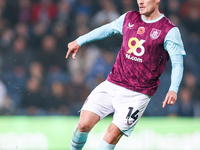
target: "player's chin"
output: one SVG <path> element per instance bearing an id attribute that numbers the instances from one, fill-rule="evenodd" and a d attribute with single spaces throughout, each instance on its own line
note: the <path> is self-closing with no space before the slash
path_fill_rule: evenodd
<path id="1" fill-rule="evenodd" d="M 139 10 L 139 11 L 141 15 L 145 15 L 146 14 L 145 11 L 141 10 Z"/>

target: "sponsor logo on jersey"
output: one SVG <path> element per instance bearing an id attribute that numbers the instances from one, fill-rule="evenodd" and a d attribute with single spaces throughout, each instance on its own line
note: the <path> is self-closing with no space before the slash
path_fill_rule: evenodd
<path id="1" fill-rule="evenodd" d="M 133 37 L 129 39 L 128 44 L 128 45 L 130 49 L 126 52 L 130 54 L 132 53 L 137 56 L 141 56 L 145 53 L 145 49 L 143 45 L 143 43 L 146 41 L 141 39 L 142 40 L 137 39 L 139 38 Z M 133 44 L 134 42 L 134 46 Z"/>
<path id="2" fill-rule="evenodd" d="M 138 34 L 143 34 L 145 32 L 145 28 L 143 27 L 139 27 L 137 33 Z"/>
<path id="3" fill-rule="evenodd" d="M 127 28 L 132 29 L 132 28 L 134 25 L 135 24 L 131 24 L 130 21 Z"/>
<path id="4" fill-rule="evenodd" d="M 150 33 L 150 35 L 151 39 L 155 40 L 156 39 L 160 36 L 161 32 L 162 31 L 154 28 L 153 28 Z"/>
<path id="5" fill-rule="evenodd" d="M 143 60 L 141 58 L 135 57 L 136 56 L 141 56 L 145 53 L 145 49 L 143 45 L 145 41 L 145 40 L 140 39 L 142 40 L 137 39 L 139 38 L 133 37 L 129 39 L 128 44 L 128 45 L 130 49 L 128 50 L 126 55 L 125 56 L 127 59 L 142 63 Z M 130 55 L 133 53 L 135 56 L 132 56 Z"/>
<path id="6" fill-rule="evenodd" d="M 126 54 L 126 58 L 130 60 L 131 60 L 142 63 L 142 59 L 134 56 L 129 55 L 131 54 Z"/>

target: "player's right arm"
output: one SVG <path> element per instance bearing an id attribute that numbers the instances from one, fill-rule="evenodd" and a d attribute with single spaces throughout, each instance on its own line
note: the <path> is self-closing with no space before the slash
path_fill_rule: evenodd
<path id="1" fill-rule="evenodd" d="M 122 32 L 123 24 L 126 13 L 124 14 L 114 21 L 108 24 L 107 24 L 95 29 L 88 33 L 79 37 L 74 41 L 68 44 L 68 51 L 66 55 L 66 57 L 67 59 L 72 52 L 72 58 L 75 59 L 76 54 L 82 45 L 90 42 L 100 40 L 118 33 L 120 34 L 124 34 Z"/>
<path id="2" fill-rule="evenodd" d="M 124 14 L 114 21 L 108 24 L 102 26 L 93 30 L 90 32 L 84 35 L 83 35 L 76 39 L 78 44 L 81 46 L 84 44 L 88 43 L 89 42 L 100 40 L 118 33 L 120 34 L 124 34 L 122 32 L 123 24 L 126 13 Z"/>

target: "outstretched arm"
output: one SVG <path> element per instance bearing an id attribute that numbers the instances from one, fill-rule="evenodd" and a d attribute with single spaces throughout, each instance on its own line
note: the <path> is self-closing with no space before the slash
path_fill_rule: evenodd
<path id="1" fill-rule="evenodd" d="M 124 34 L 122 32 L 123 24 L 126 13 L 124 14 L 114 21 L 108 24 L 107 24 L 95 29 L 88 33 L 84 35 L 79 37 L 78 39 L 77 37 L 77 42 L 81 47 L 84 43 L 85 44 L 89 42 L 100 40 L 118 33 L 120 34 Z"/>
<path id="2" fill-rule="evenodd" d="M 122 29 L 124 20 L 126 13 L 124 14 L 114 21 L 108 24 L 102 26 L 98 28 L 93 30 L 90 32 L 86 34 L 81 36 L 74 41 L 68 44 L 68 51 L 66 55 L 66 57 L 67 59 L 72 52 L 72 58 L 75 59 L 76 55 L 76 54 L 82 45 L 87 43 L 90 42 L 102 39 L 110 36 L 114 34 L 118 33 L 122 34 Z"/>

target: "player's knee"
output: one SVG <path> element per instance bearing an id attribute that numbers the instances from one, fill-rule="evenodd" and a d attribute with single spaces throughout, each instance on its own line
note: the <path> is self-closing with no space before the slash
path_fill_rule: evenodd
<path id="1" fill-rule="evenodd" d="M 111 144 L 116 145 L 122 136 L 123 134 L 124 133 L 120 132 L 121 133 L 112 131 L 110 132 L 109 132 L 107 136 L 106 136 L 104 140 L 106 141 L 104 142 L 108 142 L 106 143 Z"/>
<path id="2" fill-rule="evenodd" d="M 89 132 L 91 129 L 92 128 L 89 122 L 84 122 L 80 121 L 78 124 L 78 129 L 82 132 Z"/>

